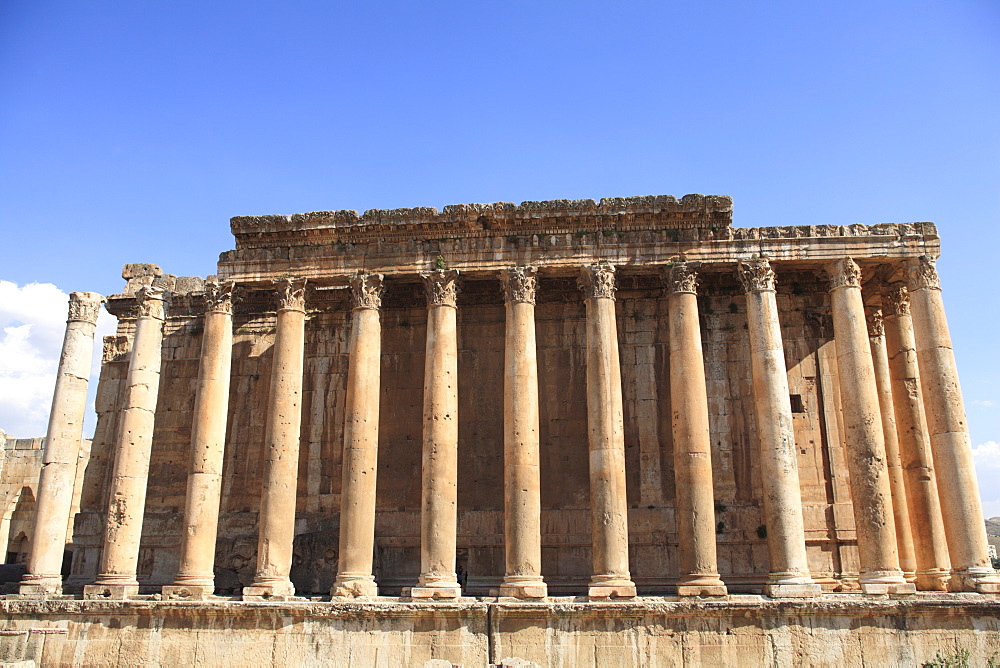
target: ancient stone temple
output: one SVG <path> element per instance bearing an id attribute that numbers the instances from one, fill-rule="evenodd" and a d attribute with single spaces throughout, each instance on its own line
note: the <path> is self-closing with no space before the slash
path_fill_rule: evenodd
<path id="1" fill-rule="evenodd" d="M 232 218 L 235 244 L 208 279 L 171 276 L 150 263 L 125 265 L 123 291 L 104 301 L 120 325 L 106 340 L 97 403 L 99 419 L 74 528 L 72 574 L 60 579 L 54 552 L 77 424 L 86 388 L 59 381 L 49 435 L 54 465 L 42 472 L 38 522 L 49 521 L 52 536 L 34 545 L 19 598 L 1 602 L 0 640 L 54 662 L 246 662 L 266 651 L 275 663 L 452 664 L 565 665 L 774 662 L 808 654 L 815 663 L 930 661 L 941 642 L 988 657 L 1000 651 L 1000 577 L 991 569 L 967 426 L 935 263 L 940 243 L 933 223 L 735 228 L 728 197 L 690 195 L 494 204 Z M 71 316 L 66 337 L 85 340 L 94 326 Z"/>

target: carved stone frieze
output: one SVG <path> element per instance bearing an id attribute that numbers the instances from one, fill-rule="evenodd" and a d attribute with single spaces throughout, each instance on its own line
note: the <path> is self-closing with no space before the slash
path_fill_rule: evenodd
<path id="1" fill-rule="evenodd" d="M 869 337 L 879 337 L 884 336 L 884 327 L 883 312 L 881 308 L 876 308 L 874 309 L 866 309 L 866 319 Z"/>
<path id="2" fill-rule="evenodd" d="M 457 306 L 458 280 L 458 270 L 437 269 L 436 270 L 421 272 L 420 275 L 424 282 L 428 306 Z"/>
<path id="3" fill-rule="evenodd" d="M 112 335 L 103 337 L 103 351 L 102 360 L 104 363 L 116 361 L 120 361 L 126 359 L 131 349 L 131 337 L 126 335 Z"/>
<path id="4" fill-rule="evenodd" d="M 233 310 L 234 293 L 235 283 L 231 281 L 222 283 L 212 282 L 205 283 L 204 290 L 205 308 L 206 312 L 218 312 L 232 314 Z"/>
<path id="5" fill-rule="evenodd" d="M 699 264 L 682 261 L 673 264 L 664 272 L 664 282 L 668 293 L 689 293 L 696 294 L 699 281 L 696 270 Z"/>
<path id="6" fill-rule="evenodd" d="M 278 301 L 278 310 L 294 310 L 305 311 L 305 295 L 307 282 L 306 279 L 299 279 L 286 278 L 276 281 L 276 294 Z"/>
<path id="7" fill-rule="evenodd" d="M 578 281 L 578 287 L 585 292 L 585 299 L 596 298 L 603 298 L 614 299 L 616 290 L 615 273 L 615 266 L 608 263 L 600 263 L 583 267 Z"/>
<path id="8" fill-rule="evenodd" d="M 357 309 L 361 308 L 378 310 L 381 306 L 381 300 L 384 289 L 384 275 L 377 273 L 370 274 L 360 273 L 349 278 L 349 283 L 351 294 L 352 308 Z"/>
<path id="9" fill-rule="evenodd" d="M 144 286 L 136 292 L 137 313 L 138 317 L 151 317 L 163 320 L 165 319 L 165 307 L 166 293 L 163 288 L 156 286 Z"/>
<path id="10" fill-rule="evenodd" d="M 918 258 L 907 261 L 906 266 L 907 281 L 909 290 L 930 289 L 941 289 L 939 277 L 935 266 L 936 262 L 935 259 L 927 255 L 923 255 Z"/>
<path id="11" fill-rule="evenodd" d="M 74 292 L 70 294 L 68 314 L 68 321 L 86 322 L 92 324 L 96 324 L 103 299 L 100 294 L 88 292 Z"/>
<path id="12" fill-rule="evenodd" d="M 768 291 L 775 291 L 776 279 L 775 274 L 767 258 L 762 257 L 753 259 L 745 263 L 741 261 L 738 265 L 738 276 L 745 292 Z"/>
<path id="13" fill-rule="evenodd" d="M 847 257 L 828 264 L 826 268 L 830 283 L 828 288 L 831 290 L 844 287 L 861 287 L 861 271 L 859 266 L 851 258 Z"/>
<path id="14" fill-rule="evenodd" d="M 886 286 L 882 294 L 882 300 L 883 308 L 888 315 L 905 315 L 910 313 L 910 303 L 908 291 L 904 282 L 895 282 Z"/>
<path id="15" fill-rule="evenodd" d="M 500 276 L 505 302 L 522 302 L 534 305 L 537 286 L 537 268 L 529 266 L 523 266 L 500 270 Z"/>

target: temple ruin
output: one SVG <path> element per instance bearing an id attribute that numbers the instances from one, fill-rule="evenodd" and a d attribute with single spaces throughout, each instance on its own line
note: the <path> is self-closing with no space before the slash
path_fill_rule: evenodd
<path id="1" fill-rule="evenodd" d="M 99 294 L 74 292 L 38 498 L 37 530 L 19 596 L 0 602 L 0 631 L 29 647 L 32 624 L 45 629 L 50 661 L 106 657 L 107 614 L 121 615 L 143 660 L 226 662 L 284 642 L 276 663 L 355 660 L 362 663 L 499 665 L 508 656 L 544 665 L 600 665 L 602 655 L 646 664 L 775 659 L 782 637 L 801 652 L 825 653 L 831 663 L 922 660 L 943 637 L 958 647 L 1000 656 L 1000 577 L 991 567 L 970 442 L 935 262 L 941 245 L 933 223 L 737 228 L 729 197 L 690 195 L 490 204 L 232 218 L 235 244 L 208 279 L 170 276 L 153 264 L 126 264 L 124 289 L 103 301 L 120 324 L 104 341 L 95 433 L 71 540 L 75 549 L 70 577 L 59 577 Z M 858 644 L 858 619 L 887 635 Z"/>

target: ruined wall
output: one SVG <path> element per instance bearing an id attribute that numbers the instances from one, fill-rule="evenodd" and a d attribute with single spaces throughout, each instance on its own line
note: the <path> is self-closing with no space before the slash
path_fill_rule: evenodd
<path id="1" fill-rule="evenodd" d="M 670 407 L 667 308 L 657 275 L 621 269 L 616 303 L 623 378 L 631 569 L 640 593 L 665 593 L 678 576 Z M 536 314 L 539 365 L 543 574 L 554 594 L 582 593 L 591 572 L 584 304 L 573 277 L 541 277 Z M 829 589 L 851 586 L 858 566 L 840 437 L 837 377 L 825 286 L 810 272 L 780 275 L 778 298 L 792 395 L 797 395 L 795 419 L 810 565 L 816 578 Z M 750 379 L 749 346 L 743 293 L 730 273 L 704 273 L 699 297 L 710 411 L 720 572 L 732 591 L 759 591 L 768 571 Z M 459 298 L 459 505 L 458 566 L 468 594 L 484 595 L 498 586 L 503 574 L 502 388 L 504 309 L 498 280 L 465 279 Z M 419 283 L 389 280 L 382 311 L 383 340 L 375 575 L 383 594 L 396 594 L 416 581 L 419 570 L 420 467 L 426 303 Z M 345 289 L 321 289 L 309 296 L 293 581 L 300 594 L 327 594 L 337 570 L 343 424 L 350 311 Z M 270 293 L 249 291 L 238 305 L 234 321 L 233 367 L 217 560 L 219 592 L 236 591 L 253 580 L 274 316 Z M 200 299 L 198 291 L 176 294 L 164 336 L 162 373 L 138 576 L 149 590 L 169 582 L 176 572 L 189 452 L 191 418 L 201 342 Z M 70 588 L 92 581 L 97 572 L 114 436 L 132 326 L 126 297 L 108 302 L 122 320 L 117 336 L 107 338 L 97 404 L 99 420 L 76 533 L 79 546 Z"/>

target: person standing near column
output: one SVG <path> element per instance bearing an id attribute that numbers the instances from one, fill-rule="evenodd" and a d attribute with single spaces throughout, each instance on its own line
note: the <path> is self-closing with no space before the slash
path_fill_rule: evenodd
<path id="1" fill-rule="evenodd" d="M 952 567 L 951 589 L 1000 594 L 1000 576 L 992 567 L 988 554 L 985 527 L 959 379 L 943 304 L 940 282 L 933 259 L 927 256 L 908 261 L 907 282 L 909 290 L 917 358 L 934 462 L 937 472 L 938 488 Z"/>
<path id="2" fill-rule="evenodd" d="M 457 320 L 457 270 L 438 269 L 421 273 L 427 294 L 428 304 L 424 384 L 423 422 L 421 542 L 421 572 L 417 586 L 411 589 L 412 598 L 456 598 L 462 595 L 456 572 L 457 521 L 458 391 Z"/>
<path id="3" fill-rule="evenodd" d="M 830 295 L 833 317 L 841 400 L 852 501 L 854 512 L 860 564 L 859 583 L 863 592 L 871 594 L 914 593 L 914 585 L 906 581 L 900 569 L 881 414 L 861 292 L 861 270 L 850 257 L 828 264 L 827 270 L 830 280 Z"/>
<path id="4" fill-rule="evenodd" d="M 121 600 L 137 594 L 139 588 L 136 576 L 145 503 L 161 365 L 161 348 L 165 315 L 165 294 L 163 288 L 148 286 L 140 289 L 136 294 L 138 314 L 136 321 L 122 414 L 114 449 L 114 463 L 100 572 L 94 584 L 85 586 L 84 598 Z"/>
<path id="5" fill-rule="evenodd" d="M 636 597 L 635 586 L 630 576 L 628 554 L 628 531 L 622 389 L 615 307 L 615 267 L 606 261 L 582 268 L 578 284 L 585 294 L 587 361 L 587 403 L 590 473 L 593 572 L 587 595 L 592 598 Z"/>
<path id="6" fill-rule="evenodd" d="M 783 347 L 775 295 L 775 275 L 767 259 L 761 258 L 738 265 L 738 275 L 745 291 L 750 346 L 755 415 L 760 447 L 761 475 L 764 491 L 763 501 L 770 569 L 768 582 L 765 586 L 765 594 L 772 597 L 812 597 L 821 594 L 821 587 L 812 580 L 809 570 L 806 550 L 797 454 Z"/>
<path id="7" fill-rule="evenodd" d="M 729 592 L 718 574 L 710 432 L 704 363 L 696 292 L 697 276 L 692 265 L 682 260 L 670 266 L 666 278 L 670 340 L 670 372 L 671 406 L 677 501 L 677 526 L 679 545 L 680 576 L 677 587 L 679 596 L 725 596 Z"/>
<path id="8" fill-rule="evenodd" d="M 278 306 L 265 439 L 265 464 L 259 516 L 259 533 L 256 574 L 253 583 L 243 589 L 243 600 L 286 600 L 294 596 L 294 587 L 289 578 L 291 569 L 294 538 L 301 418 L 305 325 L 305 279 L 282 279 L 277 290 Z"/>
<path id="9" fill-rule="evenodd" d="M 541 577 L 541 544 L 538 381 L 534 307 L 538 273 L 534 267 L 515 267 L 500 271 L 506 314 L 504 393 L 504 481 L 505 503 L 505 576 L 500 588 L 500 595 L 522 598 L 544 598 L 547 594 L 547 586 Z"/>
<path id="10" fill-rule="evenodd" d="M 373 573 L 381 359 L 381 328 L 379 312 L 383 287 L 383 275 L 359 273 L 349 279 L 353 307 L 350 340 L 350 356 L 346 396 L 342 478 L 338 573 L 331 592 L 331 597 L 375 597 L 378 593 Z"/>
<path id="11" fill-rule="evenodd" d="M 89 292 L 75 292 L 70 295 L 68 316 L 46 437 L 35 515 L 35 526 L 27 561 L 27 571 L 20 584 L 19 593 L 24 596 L 60 595 L 62 591 L 61 568 L 65 551 L 77 469 L 77 462 L 81 443 L 96 324 L 103 299 L 101 295 Z"/>
<path id="12" fill-rule="evenodd" d="M 219 512 L 221 500 L 222 476 L 229 401 L 233 335 L 232 322 L 233 282 L 222 284 L 206 283 L 204 293 L 205 309 L 198 383 L 193 416 L 190 469 L 188 477 L 180 562 L 177 576 L 171 585 L 162 588 L 164 597 L 203 601 L 214 594 L 214 565 Z"/>

